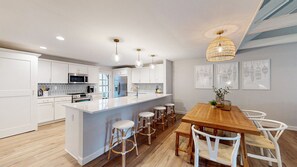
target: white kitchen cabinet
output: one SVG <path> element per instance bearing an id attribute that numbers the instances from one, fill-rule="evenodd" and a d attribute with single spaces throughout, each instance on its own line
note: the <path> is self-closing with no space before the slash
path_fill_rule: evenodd
<path id="1" fill-rule="evenodd" d="M 43 123 L 51 121 L 55 120 L 54 119 L 54 99 L 52 98 L 48 98 L 44 99 L 39 99 L 38 102 L 38 123 Z"/>
<path id="2" fill-rule="evenodd" d="M 89 66 L 88 69 L 88 82 L 91 83 L 99 83 L 99 69 L 97 67 Z"/>
<path id="3" fill-rule="evenodd" d="M 162 64 L 159 64 L 155 65 L 155 76 L 154 83 L 164 83 L 164 75 L 165 77 L 164 72 L 164 65 Z"/>
<path id="4" fill-rule="evenodd" d="M 51 77 L 51 83 L 68 83 L 68 65 L 67 63 L 57 62 L 52 62 L 52 66 L 51 70 L 52 68 Z"/>
<path id="5" fill-rule="evenodd" d="M 113 75 L 116 76 L 128 76 L 131 69 L 129 68 L 122 68 L 118 69 L 114 69 L 113 71 Z"/>
<path id="6" fill-rule="evenodd" d="M 27 52 L 23 52 L 0 48 L 0 75 L 2 78 L 0 84 L 0 139 L 6 137 L 30 131 L 37 130 L 37 97 L 36 93 L 37 89 L 37 82 L 38 58 L 41 54 L 32 54 Z"/>
<path id="7" fill-rule="evenodd" d="M 140 83 L 140 69 L 138 68 L 133 68 L 132 71 L 132 83 Z"/>
<path id="8" fill-rule="evenodd" d="M 143 67 L 145 68 L 141 68 L 140 71 L 140 83 L 150 83 L 150 78 L 148 77 L 150 77 L 149 73 L 150 71 L 148 67 Z"/>
<path id="9" fill-rule="evenodd" d="M 85 74 L 88 74 L 88 67 L 84 65 L 74 64 L 69 64 L 69 73 Z"/>
<path id="10" fill-rule="evenodd" d="M 51 83 L 51 67 L 52 63 L 51 61 L 43 60 L 39 60 L 38 63 L 38 83 Z"/>
<path id="11" fill-rule="evenodd" d="M 66 113 L 66 108 L 62 105 L 66 104 L 71 103 L 71 97 L 58 97 L 60 98 L 55 98 L 54 111 L 54 120 L 64 119 L 66 114 L 65 111 Z"/>

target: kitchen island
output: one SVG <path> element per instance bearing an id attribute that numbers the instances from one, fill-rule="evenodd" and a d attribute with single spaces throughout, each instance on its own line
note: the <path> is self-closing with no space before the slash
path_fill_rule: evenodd
<path id="1" fill-rule="evenodd" d="M 117 121 L 122 120 L 133 120 L 137 126 L 138 113 L 145 111 L 152 111 L 153 106 L 162 105 L 171 101 L 173 97 L 169 94 L 149 94 L 151 95 L 130 96 L 107 99 L 103 99 L 87 102 L 75 103 L 64 105 L 66 107 L 65 136 L 65 150 L 76 159 L 81 166 L 91 161 L 109 150 L 109 141 L 111 134 L 112 124 Z"/>

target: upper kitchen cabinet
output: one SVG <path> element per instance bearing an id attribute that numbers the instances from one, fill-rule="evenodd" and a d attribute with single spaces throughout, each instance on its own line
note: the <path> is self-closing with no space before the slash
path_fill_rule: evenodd
<path id="1" fill-rule="evenodd" d="M 132 83 L 140 83 L 140 69 L 138 68 L 133 68 L 132 71 Z"/>
<path id="2" fill-rule="evenodd" d="M 164 74 L 164 65 L 162 64 L 156 64 L 155 67 L 155 69 L 151 69 L 150 72 L 150 82 L 153 83 L 163 83 L 164 81 L 164 79 L 163 79 L 165 75 Z"/>
<path id="3" fill-rule="evenodd" d="M 88 82 L 91 83 L 99 83 L 99 68 L 97 67 L 89 66 L 88 69 Z"/>
<path id="4" fill-rule="evenodd" d="M 51 83 L 68 83 L 68 65 L 67 63 L 57 62 L 52 62 L 52 72 Z"/>
<path id="5" fill-rule="evenodd" d="M 150 83 L 150 77 L 149 72 L 150 74 L 150 69 L 147 67 L 143 67 L 145 68 L 140 68 L 140 83 Z"/>
<path id="6" fill-rule="evenodd" d="M 88 74 L 88 67 L 84 65 L 74 64 L 69 64 L 69 73 L 85 74 Z"/>
<path id="7" fill-rule="evenodd" d="M 51 67 L 52 63 L 51 61 L 43 60 L 39 60 L 38 63 L 38 83 L 51 83 Z"/>
<path id="8" fill-rule="evenodd" d="M 164 83 L 164 79 L 163 79 L 165 75 L 164 74 L 164 65 L 162 64 L 157 64 L 156 66 L 155 64 L 155 69 L 151 69 L 148 67 L 140 68 L 136 68 L 132 69 L 132 83 Z"/>

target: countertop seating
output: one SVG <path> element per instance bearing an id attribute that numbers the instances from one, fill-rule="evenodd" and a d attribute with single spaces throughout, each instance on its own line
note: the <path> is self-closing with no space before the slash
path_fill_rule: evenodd
<path id="1" fill-rule="evenodd" d="M 199 157 L 213 161 L 221 164 L 226 165 L 233 167 L 237 167 L 237 159 L 238 151 L 240 143 L 240 133 L 239 135 L 238 133 L 236 137 L 224 137 L 214 136 L 195 129 L 195 125 L 193 125 L 192 128 L 192 133 L 194 141 L 195 147 L 195 157 L 194 166 L 197 167 L 199 166 Z M 220 140 L 225 141 L 231 141 L 235 144 L 232 146 L 226 145 L 220 143 Z M 200 140 L 201 136 L 207 140 Z M 214 142 L 210 140 L 213 138 Z"/>
<path id="2" fill-rule="evenodd" d="M 168 126 L 167 112 L 166 107 L 162 106 L 157 106 L 153 108 L 156 116 L 156 124 L 158 125 L 162 125 L 163 132 L 165 129 L 165 125 Z"/>
<path id="3" fill-rule="evenodd" d="M 284 131 L 288 126 L 285 124 L 281 122 L 272 120 L 264 119 L 252 119 L 256 124 L 258 128 L 262 133 L 260 136 L 250 135 L 246 135 L 246 144 L 255 147 L 261 148 L 266 150 L 266 156 L 261 151 L 261 155 L 259 155 L 248 153 L 249 157 L 267 161 L 269 162 L 269 166 L 272 166 L 272 162 L 273 162 L 277 163 L 278 167 L 282 167 L 282 163 L 279 145 L 278 144 L 278 140 Z M 263 123 L 268 123 L 274 127 L 263 127 Z M 271 151 L 271 150 L 275 150 L 275 154 Z M 275 133 L 270 133 L 273 132 Z"/>
<path id="4" fill-rule="evenodd" d="M 112 125 L 113 129 L 112 128 L 112 133 L 110 141 L 108 157 L 108 161 L 110 158 L 111 152 L 113 152 L 117 154 L 121 154 L 122 156 L 122 167 L 125 167 L 126 165 L 126 154 L 134 149 L 136 149 L 136 155 L 138 155 L 138 151 L 136 137 L 135 133 L 134 122 L 129 120 L 122 120 L 116 122 Z M 122 143 L 122 149 L 123 150 L 119 151 L 114 150 L 114 146 L 121 143 Z M 133 134 L 134 138 L 134 141 L 127 139 L 127 134 L 129 131 Z M 126 148 L 126 141 L 131 142 L 133 145 L 133 147 L 128 150 Z M 117 141 L 115 142 L 113 142 L 113 140 L 115 136 L 117 137 Z"/>
<path id="5" fill-rule="evenodd" d="M 237 133 L 240 133 L 240 145 L 243 162 L 243 164 L 245 167 L 249 166 L 247 158 L 245 135 L 250 134 L 256 135 L 260 135 L 260 132 L 251 120 L 247 118 L 243 112 L 236 106 L 232 106 L 230 111 L 225 111 L 218 108 L 212 108 L 210 104 L 198 103 L 182 118 L 182 122 L 190 123 L 190 124 L 198 126 L 199 128 L 204 127 Z M 194 145 L 193 138 L 190 138 L 190 144 L 188 150 L 188 161 L 192 161 L 192 153 Z"/>
<path id="6" fill-rule="evenodd" d="M 151 142 L 151 137 L 154 133 L 155 135 L 156 129 L 151 127 L 151 126 L 154 121 L 153 119 L 155 114 L 151 112 L 141 112 L 140 114 L 139 112 L 138 119 L 138 126 L 137 130 L 140 135 L 143 135 L 148 136 L 148 143 L 150 146 Z M 144 131 L 146 128 L 147 130 L 147 131 L 145 134 Z"/>

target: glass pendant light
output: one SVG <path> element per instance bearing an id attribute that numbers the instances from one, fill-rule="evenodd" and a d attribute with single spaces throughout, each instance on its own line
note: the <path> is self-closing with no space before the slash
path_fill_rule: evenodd
<path id="1" fill-rule="evenodd" d="M 118 54 L 117 48 L 117 44 L 119 41 L 119 39 L 114 39 L 114 41 L 116 45 L 116 51 L 114 56 L 114 60 L 115 62 L 119 62 L 120 58 L 120 56 Z"/>
<path id="2" fill-rule="evenodd" d="M 151 69 L 155 69 L 155 65 L 153 61 L 153 59 L 155 56 L 156 55 L 151 55 L 152 59 L 150 66 Z"/>
<path id="3" fill-rule="evenodd" d="M 140 68 L 143 67 L 143 63 L 140 58 L 140 53 L 141 49 L 137 49 L 138 55 L 138 57 L 136 61 L 135 66 L 136 68 Z"/>
<path id="4" fill-rule="evenodd" d="M 225 37 L 224 37 L 221 35 L 225 32 L 223 30 L 218 32 L 217 33 L 218 37 L 211 42 L 208 47 L 206 53 L 206 59 L 211 62 L 216 62 L 230 60 L 234 58 L 235 58 L 236 48 L 233 42 L 229 38 Z"/>

